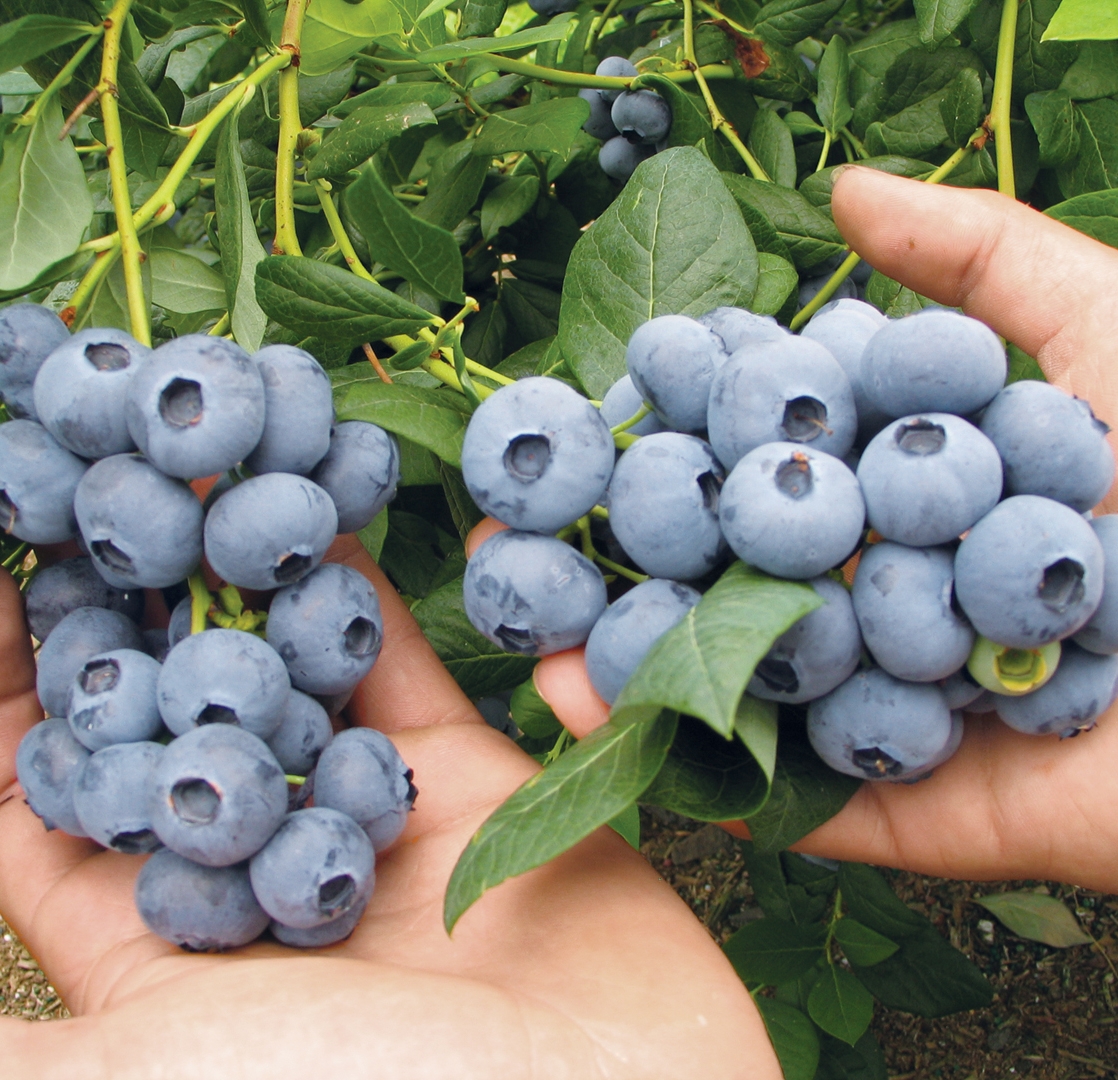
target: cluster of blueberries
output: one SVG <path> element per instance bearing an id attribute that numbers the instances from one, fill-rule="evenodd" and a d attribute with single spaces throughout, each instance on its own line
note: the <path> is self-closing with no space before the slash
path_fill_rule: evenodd
<path id="1" fill-rule="evenodd" d="M 395 493 L 399 455 L 394 439 L 371 423 L 334 424 L 329 379 L 312 356 L 294 347 L 270 346 L 251 356 L 223 338 L 191 334 L 151 351 L 121 331 L 102 328 L 73 334 L 50 310 L 19 304 L 0 313 L 0 392 L 13 419 L 0 426 L 0 507 L 8 533 L 37 545 L 77 539 L 88 554 L 39 570 L 24 593 L 29 625 L 38 641 L 37 690 L 47 718 L 27 731 L 17 751 L 17 774 L 29 804 L 47 825 L 124 853 L 153 854 L 138 875 L 134 900 L 147 927 L 167 940 L 196 951 L 244 945 L 268 929 L 285 944 L 319 947 L 349 936 L 372 894 L 376 852 L 397 838 L 416 795 L 409 770 L 385 735 L 362 728 L 333 733 L 331 719 L 378 658 L 384 628 L 375 590 L 357 570 L 321 561 L 336 533 L 364 527 Z M 140 631 L 146 590 L 178 586 L 200 568 L 202 555 L 230 586 L 273 591 L 267 613 L 246 611 L 236 588 L 225 588 L 195 626 L 190 595 L 175 607 L 168 630 Z M 187 482 L 226 471 L 204 505 Z"/>
<path id="2" fill-rule="evenodd" d="M 962 711 L 993 711 L 1019 732 L 1068 736 L 1091 726 L 1118 694 L 1118 515 L 1090 518 L 1116 475 L 1106 427 L 1084 402 L 1036 380 L 1006 384 L 1004 345 L 984 323 L 937 307 L 893 321 L 857 299 L 843 298 L 823 307 L 797 337 L 770 318 L 723 307 L 699 317 L 659 316 L 638 327 L 627 345 L 627 373 L 597 407 L 561 381 L 533 377 L 497 391 L 472 415 L 463 450 L 463 477 L 480 509 L 510 527 L 486 539 L 471 559 L 465 578 L 465 605 L 473 626 L 508 651 L 541 656 L 585 643 L 588 674 L 601 697 L 612 704 L 655 641 L 685 617 L 732 554 L 764 572 L 811 585 L 820 604 L 779 638 L 752 676 L 747 690 L 758 698 L 807 706 L 808 735 L 819 756 L 840 772 L 876 780 L 917 780 L 954 753 L 962 737 Z M 650 577 L 610 604 L 599 566 L 554 534 L 587 515 L 608 519 L 609 541 Z M 622 428 L 637 437 L 621 455 L 614 443 Z"/>
<path id="3" fill-rule="evenodd" d="M 629 91 L 582 89 L 578 95 L 590 104 L 590 114 L 582 129 L 603 142 L 599 155 L 599 165 L 608 176 L 622 182 L 627 180 L 642 161 L 665 148 L 672 121 L 671 109 L 667 102 L 655 91 L 647 89 Z M 629 60 L 618 56 L 604 58 L 597 66 L 595 74 L 600 76 L 630 78 L 637 76 L 638 70 Z"/>

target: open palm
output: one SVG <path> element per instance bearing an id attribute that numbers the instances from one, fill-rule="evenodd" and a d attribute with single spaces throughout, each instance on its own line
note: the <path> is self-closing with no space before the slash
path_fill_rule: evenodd
<path id="1" fill-rule="evenodd" d="M 604 828 L 553 864 L 494 889 L 469 911 L 449 938 L 442 926 L 442 892 L 460 852 L 487 814 L 538 767 L 504 736 L 485 726 L 430 649 L 398 596 L 352 537 L 344 537 L 330 556 L 361 569 L 377 586 L 385 618 L 385 651 L 349 707 L 350 719 L 391 733 L 421 792 L 403 837 L 377 863 L 377 889 L 362 922 L 347 943 L 310 954 L 263 942 L 225 955 L 187 955 L 146 931 L 134 908 L 131 888 L 143 860 L 99 849 L 90 842 L 43 830 L 14 779 L 14 757 L 19 738 L 41 715 L 34 691 L 33 659 L 17 590 L 8 575 L 0 581 L 0 910 L 34 954 L 78 1019 L 31 1026 L 12 1019 L 0 1026 L 5 1077 L 259 1077 L 330 1075 L 353 1077 L 739 1077 L 778 1080 L 779 1070 L 752 1000 L 720 952 L 672 890 L 617 836 Z"/>

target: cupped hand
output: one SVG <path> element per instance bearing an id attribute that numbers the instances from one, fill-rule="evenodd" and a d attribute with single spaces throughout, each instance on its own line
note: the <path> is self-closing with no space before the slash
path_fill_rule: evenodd
<path id="1" fill-rule="evenodd" d="M 9 1080 L 212 1077 L 492 1078 L 739 1077 L 779 1080 L 779 1068 L 752 1000 L 716 946 L 671 889 L 615 834 L 604 828 L 551 864 L 486 893 L 448 937 L 441 921 L 444 888 L 460 852 L 486 816 L 538 767 L 508 739 L 485 725 L 437 659 L 395 591 L 352 537 L 343 537 L 330 555 L 366 573 L 378 589 L 385 620 L 384 652 L 350 705 L 350 721 L 387 731 L 414 772 L 420 795 L 401 840 L 378 860 L 376 893 L 352 938 L 330 949 L 307 953 L 264 941 L 223 955 L 188 955 L 146 931 L 136 912 L 131 891 L 143 859 L 101 850 L 90 842 L 46 831 L 24 801 L 13 770 L 18 740 L 42 716 L 35 695 L 33 658 L 17 589 L 8 574 L 0 577 L 0 899 L 0 910 L 41 964 L 76 1019 L 37 1026 L 11 1019 L 0 1022 L 0 1054 Z"/>
<path id="2" fill-rule="evenodd" d="M 1115 328 L 1118 324 L 1118 252 L 997 193 L 931 186 L 856 167 L 842 173 L 834 186 L 834 219 L 850 245 L 879 271 L 924 295 L 980 319 L 1038 360 L 1050 382 L 1089 401 L 1099 418 L 1118 429 L 1118 368 L 1115 364 Z M 1070 740 L 1017 734 L 993 715 L 968 716 L 961 750 L 929 779 L 914 785 L 865 783 L 840 814 L 795 845 L 796 850 L 842 860 L 857 860 L 966 880 L 1027 879 L 1057 880 L 1118 893 L 1118 704 L 1101 717 L 1096 728 Z M 564 724 L 580 737 L 606 720 L 609 711 L 590 685 L 580 649 L 543 659 L 534 671 L 536 686 Z M 1118 497 L 1113 490 L 1100 510 L 1118 510 Z M 749 836 L 742 822 L 726 824 L 736 835 Z"/>

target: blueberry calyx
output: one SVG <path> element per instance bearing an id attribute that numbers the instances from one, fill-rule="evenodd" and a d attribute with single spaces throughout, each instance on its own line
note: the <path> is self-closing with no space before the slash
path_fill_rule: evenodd
<path id="1" fill-rule="evenodd" d="M 182 779 L 174 784 L 171 790 L 171 802 L 176 818 L 188 825 L 207 825 L 212 823 L 216 818 L 221 806 L 221 796 L 208 781 L 200 778 Z"/>
<path id="2" fill-rule="evenodd" d="M 181 428 L 191 427 L 201 421 L 203 414 L 203 402 L 201 385 L 193 380 L 178 378 L 174 378 L 164 388 L 159 397 L 159 413 L 163 420 L 172 427 Z"/>
<path id="3" fill-rule="evenodd" d="M 128 350 L 119 344 L 111 343 L 95 343 L 87 346 L 84 351 L 84 355 L 91 365 L 99 371 L 116 371 L 125 369 L 129 366 L 130 360 Z"/>
<path id="4" fill-rule="evenodd" d="M 852 763 L 859 768 L 871 779 L 878 779 L 890 776 L 896 776 L 904 770 L 902 764 L 885 751 L 877 747 L 855 749 L 852 754 Z"/>
<path id="5" fill-rule="evenodd" d="M 353 876 L 346 874 L 334 877 L 321 884 L 318 891 L 318 908 L 324 913 L 331 913 L 335 911 L 344 911 L 349 907 L 356 888 Z"/>
<path id="6" fill-rule="evenodd" d="M 92 660 L 84 666 L 79 676 L 79 680 L 82 690 L 88 694 L 97 694 L 111 690 L 117 684 L 120 674 L 120 667 L 118 662 L 110 658 Z"/>
<path id="7" fill-rule="evenodd" d="M 924 419 L 917 419 L 899 425 L 895 432 L 896 441 L 901 450 L 912 455 L 925 456 L 941 452 L 946 442 L 946 433 L 943 427 Z"/>
<path id="8" fill-rule="evenodd" d="M 551 448 L 548 438 L 541 434 L 526 434 L 517 436 L 510 441 L 504 455 L 504 466 L 510 476 L 522 482 L 529 483 L 539 478 L 547 469 L 550 459 Z"/>
<path id="9" fill-rule="evenodd" d="M 1057 614 L 1061 614 L 1082 602 L 1085 591 L 1083 581 L 1085 569 L 1081 563 L 1069 558 L 1062 558 L 1046 567 L 1037 591 L 1045 606 Z"/>
<path id="10" fill-rule="evenodd" d="M 803 443 L 810 442 L 822 434 L 830 435 L 834 433 L 826 426 L 827 410 L 824 403 L 810 396 L 802 396 L 787 401 L 781 425 L 788 441 Z"/>
<path id="11" fill-rule="evenodd" d="M 808 457 L 804 454 L 796 452 L 776 469 L 775 480 L 777 487 L 790 498 L 799 499 L 809 494 L 813 487 L 813 476 Z"/>

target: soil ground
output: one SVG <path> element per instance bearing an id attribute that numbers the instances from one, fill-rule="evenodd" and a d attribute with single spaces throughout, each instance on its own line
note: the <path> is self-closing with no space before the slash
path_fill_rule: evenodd
<path id="1" fill-rule="evenodd" d="M 1016 882 L 993 886 L 935 879 L 891 871 L 893 885 L 904 901 L 929 919 L 989 977 L 997 992 L 991 1008 L 930 1021 L 879 1007 L 872 1028 L 884 1050 L 891 1080 L 1088 1080 L 1118 1077 L 1118 898 L 1044 882 Z M 642 812 L 642 852 L 691 907 L 718 943 L 762 912 L 755 904 L 739 846 L 720 830 L 668 814 Z M 1064 901 L 1107 954 L 1089 946 L 1058 950 L 1014 937 L 971 899 L 992 891 L 1044 887 Z M 37 1021 L 67 1017 L 67 1010 L 41 970 L 7 926 L 0 921 L 0 1013 Z"/>

